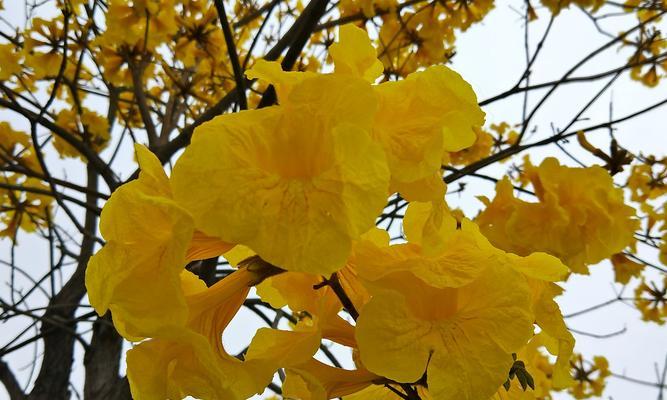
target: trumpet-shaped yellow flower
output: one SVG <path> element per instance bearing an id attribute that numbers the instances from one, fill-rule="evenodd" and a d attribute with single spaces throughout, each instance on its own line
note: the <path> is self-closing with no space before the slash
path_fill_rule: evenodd
<path id="1" fill-rule="evenodd" d="M 13 174 L 8 177 L 3 177 L 1 182 L 10 185 L 21 186 L 27 189 L 26 191 L 20 190 L 0 189 L 0 238 L 7 237 L 17 243 L 17 238 L 18 230 L 20 229 L 26 232 L 35 232 L 38 228 L 47 226 L 50 220 L 51 206 L 53 199 L 50 195 L 32 192 L 31 189 L 37 190 L 46 193 L 50 192 L 50 187 L 46 184 L 37 179 L 31 178 L 26 178 L 21 181 L 21 176 L 17 174 Z"/>
<path id="2" fill-rule="evenodd" d="M 642 164 L 634 165 L 630 171 L 630 175 L 627 180 L 627 186 L 632 190 L 632 200 L 638 202 L 644 202 L 650 199 L 655 199 L 667 193 L 667 183 L 666 179 L 667 169 L 667 165 L 664 163 L 646 164 Z"/>
<path id="3" fill-rule="evenodd" d="M 168 40 L 178 29 L 174 0 L 161 1 L 151 0 L 131 1 L 125 0 L 111 0 L 106 17 L 107 30 L 100 37 L 100 43 L 119 46 L 123 45 L 132 46 L 139 45 L 151 51 L 160 44 Z"/>
<path id="4" fill-rule="evenodd" d="M 134 339 L 151 336 L 157 330 L 166 325 L 180 325 L 186 323 L 187 309 L 181 292 L 179 275 L 185 265 L 185 254 L 194 230 L 192 220 L 188 213 L 169 198 L 168 180 L 158 160 L 144 147 L 136 145 L 137 157 L 142 170 L 138 179 L 117 189 L 106 204 L 102 212 L 100 230 L 107 243 L 89 262 L 86 275 L 86 284 L 91 304 L 101 316 L 109 309 L 113 312 L 115 326 L 125 338 Z"/>
<path id="5" fill-rule="evenodd" d="M 171 183 L 177 201 L 193 214 L 197 228 L 208 235 L 230 242 L 246 245 L 267 261 L 288 270 L 329 274 L 341 268 L 349 255 L 352 241 L 370 228 L 385 203 L 388 189 L 388 173 L 385 158 L 381 148 L 370 139 L 369 130 L 377 102 L 367 82 L 345 76 L 325 75 L 305 79 L 291 89 L 288 99 L 279 106 L 221 116 L 199 127 L 194 134 L 192 143 L 175 165 Z"/>
<path id="6" fill-rule="evenodd" d="M 543 331 L 544 340 L 549 339 L 547 348 L 554 355 L 558 356 L 553 380 L 556 387 L 566 387 L 569 383 L 569 361 L 574 345 L 574 338 L 566 327 L 560 310 L 553 298 L 560 293 L 560 288 L 551 282 L 563 280 L 569 269 L 556 257 L 543 253 L 533 253 L 523 257 L 493 247 L 481 233 L 475 223 L 465 219 L 455 219 L 445 208 L 444 204 L 410 203 L 404 219 L 404 230 L 409 241 L 416 244 L 393 246 L 394 260 L 389 257 L 393 252 L 385 250 L 384 258 L 379 254 L 373 254 L 366 263 L 374 269 L 366 269 L 371 275 L 382 276 L 381 269 L 374 265 L 377 259 L 383 263 L 388 273 L 398 270 L 409 271 L 430 285 L 436 287 L 458 287 L 471 281 L 481 274 L 487 265 L 501 265 L 522 273 L 531 288 L 531 299 L 530 306 L 536 323 Z M 396 256 L 401 252 L 409 254 L 408 246 L 415 246 L 418 254 Z"/>
<path id="7" fill-rule="evenodd" d="M 391 191 L 399 191 L 405 199 L 424 201 L 439 199 L 445 194 L 440 170 L 443 159 L 451 152 L 459 151 L 473 145 L 477 137 L 475 129 L 484 123 L 484 114 L 479 107 L 473 89 L 457 73 L 444 66 L 434 66 L 423 71 L 410 74 L 404 81 L 386 82 L 373 86 L 380 106 L 374 116 L 372 132 L 373 139 L 381 144 L 385 151 L 391 173 Z M 334 75 L 362 78 L 370 82 L 374 81 L 383 68 L 376 56 L 376 52 L 364 30 L 351 25 L 344 25 L 340 31 L 340 42 L 332 45 L 330 50 L 335 66 Z M 282 71 L 279 64 L 274 62 L 258 61 L 248 73 L 248 77 L 261 79 L 274 85 L 281 105 L 286 101 L 293 87 L 315 74 Z"/>
<path id="8" fill-rule="evenodd" d="M 409 200 L 427 201 L 439 198 L 444 194 L 444 189 L 432 189 L 439 186 L 428 182 L 441 180 L 439 173 L 444 152 L 458 151 L 472 146 L 477 136 L 472 128 L 483 125 L 484 114 L 479 107 L 473 90 L 457 73 L 444 66 L 434 66 L 422 71 L 411 74 L 404 80 L 384 83 L 375 87 L 379 100 L 379 109 L 376 115 L 373 132 L 374 136 L 383 146 L 387 153 L 393 188 Z"/>
<path id="9" fill-rule="evenodd" d="M 569 271 L 557 258 L 543 253 L 537 253 L 522 257 L 494 248 L 481 234 L 473 222 L 452 216 L 443 204 L 411 203 L 404 219 L 404 229 L 409 243 L 383 247 L 364 242 L 355 249 L 357 269 L 374 296 L 362 310 L 357 326 L 357 337 L 362 363 L 373 372 L 401 382 L 418 381 L 426 369 L 430 396 L 434 398 L 487 398 L 505 381 L 512 362 L 510 347 L 524 345 L 531 334 L 534 321 L 557 340 L 556 354 L 567 363 L 574 342 L 563 322 L 559 309 L 552 300 L 553 296 L 543 299 L 543 285 L 550 281 L 562 279 Z M 487 353 L 488 364 L 476 359 L 482 347 Z M 504 336 L 497 332 L 508 327 L 515 330 L 512 335 Z M 485 331 L 494 333 L 487 340 L 493 344 L 483 344 Z M 470 375 L 479 374 L 478 370 L 484 371 L 480 380 Z M 472 320 L 482 325 L 466 325 Z M 486 385 L 490 382 L 499 382 L 498 386 Z M 379 332 L 383 323 L 387 332 Z M 542 291 L 530 289 L 534 285 Z M 384 346 L 385 354 L 378 350 Z M 478 340 L 480 348 L 474 348 Z"/>
<path id="10" fill-rule="evenodd" d="M 181 399 L 189 395 L 195 396 L 202 399 L 213 399 L 217 398 L 234 399 L 238 398 L 230 387 L 228 383 L 234 376 L 234 368 L 237 363 L 217 356 L 211 352 L 204 338 L 188 331 L 183 331 L 182 335 L 168 340 L 150 340 L 137 345 L 127 353 L 127 372 L 133 397 L 138 400 L 148 400 Z"/>
<path id="11" fill-rule="evenodd" d="M 33 70 L 33 79 L 42 79 L 48 76 L 55 77 L 60 69 L 63 59 L 63 55 L 60 51 L 56 51 L 58 42 L 63 39 L 65 33 L 63 29 L 64 24 L 62 15 L 52 19 L 36 18 L 32 18 L 32 26 L 30 30 L 24 33 L 25 39 L 25 43 L 22 50 L 25 65 Z"/>
<path id="12" fill-rule="evenodd" d="M 138 400 L 153 399 L 180 399 L 189 395 L 204 399 L 244 399 L 263 390 L 278 368 L 303 364 L 311 358 L 319 344 L 319 338 L 305 333 L 260 329 L 255 336 L 243 361 L 228 354 L 221 343 L 222 333 L 243 303 L 251 287 L 267 277 L 280 271 L 262 262 L 249 262 L 238 270 L 209 288 L 186 270 L 181 275 L 183 291 L 189 311 L 189 319 L 186 327 L 161 330 L 158 337 L 142 343 L 128 352 L 128 376 L 133 394 Z"/>
<path id="13" fill-rule="evenodd" d="M 560 166 L 555 158 L 546 158 L 538 168 L 528 162 L 525 167 L 527 177 L 535 189 L 539 202 L 533 203 L 514 198 L 512 184 L 506 179 L 498 183 L 494 202 L 485 201 L 487 207 L 476 220 L 485 236 L 497 247 L 521 255 L 542 251 L 558 257 L 574 272 L 587 273 L 587 264 L 594 264 L 622 250 L 634 242 L 633 233 L 638 226 L 634 209 L 624 204 L 622 191 L 614 187 L 612 180 L 608 173 L 600 167 L 574 168 Z M 538 221 L 549 221 L 545 225 Z"/>
<path id="14" fill-rule="evenodd" d="M 565 325 L 560 309 L 553 298 L 562 292 L 553 282 L 565 279 L 569 269 L 556 257 L 538 252 L 522 257 L 493 247 L 481 233 L 474 223 L 465 219 L 455 220 L 444 208 L 422 203 L 412 203 L 408 208 L 404 220 L 404 229 L 409 240 L 418 242 L 428 240 L 422 247 L 428 251 L 436 251 L 437 259 L 451 262 L 451 265 L 444 264 L 452 276 L 463 270 L 461 266 L 468 266 L 467 270 L 479 274 L 482 267 L 486 265 L 503 265 L 523 274 L 531 289 L 531 309 L 535 319 L 535 324 L 541 328 L 543 339 L 550 353 L 558 357 L 553 374 L 554 386 L 561 388 L 570 385 L 568 362 L 574 346 L 574 338 Z M 432 286 L 451 287 L 456 285 L 440 280 L 445 267 L 431 269 L 432 276 L 422 275 L 422 279 Z M 415 259 L 410 270 L 414 275 L 419 276 L 424 265 Z M 432 250 L 424 246 L 430 244 Z M 468 276 L 464 283 L 472 279 Z"/>
<path id="15" fill-rule="evenodd" d="M 186 263 L 188 254 L 192 257 L 198 255 L 209 257 L 220 254 L 231 246 L 218 240 L 209 240 L 202 243 L 192 243 L 194 228 L 191 216 L 172 200 L 168 179 L 158 159 L 143 146 L 137 145 L 136 150 L 141 172 L 138 179 L 117 189 L 105 205 L 101 215 L 100 231 L 107 242 L 104 247 L 91 258 L 86 273 L 86 282 L 90 303 L 101 316 L 110 308 L 117 329 L 126 339 L 134 340 L 153 336 L 165 327 L 184 325 L 189 316 L 181 288 L 180 274 Z"/>
<path id="16" fill-rule="evenodd" d="M 361 360 L 366 368 L 379 375 L 401 382 L 416 382 L 426 375 L 430 396 L 434 399 L 488 399 L 506 379 L 513 360 L 511 354 L 519 350 L 528 340 L 532 334 L 533 317 L 526 307 L 530 302 L 527 284 L 521 274 L 503 266 L 489 266 L 479 278 L 462 287 L 437 289 L 403 273 L 396 273 L 386 278 L 376 287 L 373 298 L 362 310 L 358 320 L 356 334 Z"/>

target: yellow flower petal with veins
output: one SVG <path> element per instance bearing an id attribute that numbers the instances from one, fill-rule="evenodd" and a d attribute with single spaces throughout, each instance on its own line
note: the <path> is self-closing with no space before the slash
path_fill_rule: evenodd
<path id="1" fill-rule="evenodd" d="M 187 310 L 184 298 L 180 292 L 180 271 L 184 268 L 186 250 L 193 233 L 193 222 L 188 213 L 167 197 L 168 189 L 167 179 L 159 162 L 148 150 L 141 146 L 135 146 L 142 171 L 138 179 L 117 189 L 106 204 L 102 212 L 100 230 L 107 243 L 90 261 L 86 273 L 86 285 L 91 304 L 100 315 L 111 309 L 117 329 L 127 339 L 137 339 L 150 336 L 164 326 L 184 324 L 187 317 Z"/>
<path id="2" fill-rule="evenodd" d="M 330 274 L 343 266 L 350 252 L 351 242 L 371 227 L 386 201 L 388 181 L 386 162 L 381 148 L 371 140 L 368 132 L 375 107 L 375 98 L 368 84 L 361 80 L 330 75 L 307 79 L 292 89 L 288 101 L 280 106 L 221 116 L 197 128 L 192 142 L 174 168 L 172 186 L 176 200 L 193 214 L 197 229 L 228 242 L 246 245 L 267 261 L 288 270 L 324 274 Z"/>
<path id="3" fill-rule="evenodd" d="M 189 245 L 186 256 L 186 261 L 202 260 L 218 256 L 228 252 L 234 248 L 234 245 L 223 241 L 217 238 L 208 236 L 199 231 L 195 231 Z"/>
<path id="4" fill-rule="evenodd" d="M 347 24 L 340 27 L 339 36 L 339 42 L 330 46 L 329 51 L 334 61 L 336 74 L 345 74 L 362 78 L 372 83 L 382 74 L 384 67 L 377 57 L 377 51 L 372 45 L 370 40 L 366 31 L 352 24 Z"/>
<path id="5" fill-rule="evenodd" d="M 528 340 L 532 334 L 533 317 L 526 307 L 530 302 L 528 286 L 520 274 L 504 266 L 491 266 L 477 279 L 465 286 L 454 289 L 436 289 L 403 273 L 394 273 L 376 286 L 372 300 L 363 308 L 357 323 L 356 335 L 362 362 L 372 372 L 400 382 L 416 382 L 426 373 L 430 396 L 434 399 L 488 399 L 506 379 L 512 360 L 511 354 L 519 350 Z"/>
<path id="6" fill-rule="evenodd" d="M 484 121 L 484 114 L 478 106 L 476 97 L 471 87 L 455 72 L 444 66 L 432 66 L 423 71 L 412 73 L 404 80 L 393 82 L 386 82 L 374 87 L 380 101 L 380 107 L 375 117 L 374 136 L 383 146 L 388 155 L 388 160 L 392 176 L 392 187 L 409 200 L 427 201 L 435 199 L 440 193 L 437 189 L 432 189 L 425 194 L 415 190 L 410 184 L 419 181 L 428 182 L 440 169 L 444 152 L 457 151 L 472 146 L 477 137 L 472 128 L 482 125 Z"/>
<path id="7" fill-rule="evenodd" d="M 100 222 L 100 231 L 108 243 L 90 259 L 86 274 L 86 285 L 91 304 L 101 316 L 110 308 L 113 315 L 114 324 L 122 336 L 132 341 L 154 336 L 163 328 L 186 325 L 188 310 L 181 288 L 181 274 L 189 257 L 193 259 L 217 256 L 232 246 L 217 239 L 201 240 L 201 235 L 195 234 L 192 217 L 172 200 L 168 179 L 158 159 L 146 147 L 135 145 L 136 153 L 141 170 L 139 178 L 117 189 L 105 205 Z"/>

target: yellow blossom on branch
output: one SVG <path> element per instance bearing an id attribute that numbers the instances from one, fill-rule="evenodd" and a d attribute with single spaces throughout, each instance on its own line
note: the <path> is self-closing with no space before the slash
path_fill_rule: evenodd
<path id="1" fill-rule="evenodd" d="M 536 251 L 546 252 L 560 258 L 573 272 L 588 273 L 587 265 L 596 263 L 620 251 L 634 243 L 634 232 L 638 225 L 634 209 L 624 203 L 621 190 L 614 187 L 612 180 L 608 173 L 600 167 L 576 168 L 561 166 L 555 158 L 547 158 L 538 168 L 527 162 L 525 175 L 535 189 L 538 202 L 528 202 L 514 197 L 511 182 L 506 179 L 499 182 L 496 188 L 496 197 L 492 202 L 484 199 L 486 207 L 476 220 L 485 236 L 495 245 L 502 249 L 523 255 Z M 546 226 L 534 221 L 550 220 Z"/>

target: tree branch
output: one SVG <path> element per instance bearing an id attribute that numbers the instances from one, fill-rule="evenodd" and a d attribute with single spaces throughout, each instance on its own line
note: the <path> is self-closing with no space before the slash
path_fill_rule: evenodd
<path id="1" fill-rule="evenodd" d="M 28 400 L 48 400 L 69 398 L 70 378 L 74 352 L 74 335 L 63 329 L 52 329 L 46 324 L 42 324 L 41 329 L 43 334 L 44 350 L 41 367 L 32 391 L 28 396 Z M 44 314 L 45 318 L 64 321 L 65 325 L 73 328 L 77 325 L 74 316 L 80 301 L 85 294 L 85 287 L 84 280 L 87 264 L 94 251 L 95 240 L 89 236 L 83 235 L 81 250 L 76 270 L 60 291 L 49 302 L 49 307 Z M 96 232 L 97 215 L 89 210 L 85 216 L 84 229 L 89 232 Z M 88 181 L 88 189 L 97 190 L 98 176 L 95 170 L 89 165 L 87 169 Z M 90 194 L 85 197 L 91 207 L 97 207 L 97 197 Z"/>
<path id="2" fill-rule="evenodd" d="M 99 317 L 97 321 L 93 324 L 93 333 L 90 345 L 84 357 L 84 365 L 86 370 L 84 388 L 84 399 L 110 399 L 114 398 L 121 385 L 122 378 L 119 375 L 122 347 L 123 340 L 112 325 L 109 312 L 105 317 Z"/>
<path id="3" fill-rule="evenodd" d="M 236 84 L 237 100 L 240 109 L 243 110 L 247 109 L 247 102 L 245 92 L 245 78 L 242 71 L 233 37 L 226 14 L 224 5 L 222 0 L 214 0 L 215 6 L 217 10 L 219 18 L 222 28 L 225 41 L 233 71 Z"/>
<path id="4" fill-rule="evenodd" d="M 5 387 L 10 397 L 10 400 L 22 400 L 26 397 L 19 383 L 9 367 L 8 364 L 1 360 L 0 361 L 0 381 Z"/>

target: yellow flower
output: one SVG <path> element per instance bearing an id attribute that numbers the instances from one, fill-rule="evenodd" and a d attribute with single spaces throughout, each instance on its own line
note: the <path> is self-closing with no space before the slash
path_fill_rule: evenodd
<path id="1" fill-rule="evenodd" d="M 370 85 L 362 80 L 339 75 L 324 75 L 303 80 L 291 89 L 288 99 L 279 106 L 221 116 L 199 127 L 194 134 L 192 143 L 175 165 L 172 180 L 175 199 L 193 214 L 198 230 L 226 241 L 246 245 L 267 261 L 288 270 L 324 274 L 329 274 L 341 268 L 350 254 L 351 242 L 373 226 L 374 220 L 385 204 L 388 188 L 388 173 L 382 149 L 370 139 L 369 131 L 376 104 Z"/>
<path id="2" fill-rule="evenodd" d="M 373 135 L 382 145 L 386 151 L 391 172 L 392 190 L 398 191 L 407 200 L 427 201 L 440 198 L 444 193 L 439 172 L 444 153 L 462 150 L 474 144 L 476 137 L 473 128 L 482 125 L 484 121 L 484 114 L 478 106 L 475 94 L 470 86 L 455 72 L 444 66 L 433 66 L 423 71 L 410 74 L 405 80 L 383 83 L 375 87 L 379 100 L 379 109 L 375 117 Z M 415 188 L 414 183 L 419 183 Z"/>
<path id="3" fill-rule="evenodd" d="M 356 337 L 363 365 L 374 373 L 401 382 L 414 382 L 420 380 L 425 373 L 431 399 L 488 399 L 506 379 L 513 360 L 511 354 L 519 350 L 532 335 L 533 318 L 526 306 L 530 302 L 528 287 L 520 274 L 509 268 L 491 265 L 487 267 L 479 278 L 462 287 L 437 289 L 405 274 L 397 273 L 385 278 L 375 290 L 373 298 L 362 310 L 357 323 Z"/>
<path id="4" fill-rule="evenodd" d="M 182 399 L 190 394 L 202 399 L 213 399 L 217 398 L 232 399 L 237 399 L 228 383 L 234 376 L 233 369 L 237 364 L 225 358 L 219 357 L 210 351 L 204 338 L 184 330 L 182 336 L 167 340 L 152 340 L 141 343 L 127 352 L 127 373 L 133 398 L 140 400 Z"/>
<path id="5" fill-rule="evenodd" d="M 456 21 L 451 18 L 451 8 L 458 6 L 444 2 L 427 8 L 421 8 L 413 12 L 403 10 L 398 18 L 392 13 L 384 15 L 379 34 L 380 58 L 385 67 L 385 73 L 389 76 L 397 76 L 404 77 L 422 67 L 446 63 L 453 53 L 453 44 L 456 38 L 454 32 Z M 466 4 L 465 8 L 471 8 L 471 5 Z"/>
<path id="6" fill-rule="evenodd" d="M 311 358 L 319 344 L 319 338 L 306 333 L 282 331 L 263 328 L 258 331 L 252 341 L 243 361 L 227 353 L 221 342 L 222 333 L 243 303 L 251 287 L 267 277 L 281 271 L 265 263 L 250 261 L 235 272 L 208 288 L 190 272 L 184 270 L 181 275 L 182 288 L 189 313 L 186 327 L 172 327 L 161 330 L 156 338 L 143 342 L 128 352 L 128 376 L 134 398 L 139 400 L 152 399 L 180 399 L 189 395 L 204 399 L 245 399 L 265 388 L 278 368 L 302 364 Z"/>
<path id="7" fill-rule="evenodd" d="M 24 132 L 14 130 L 8 122 L 0 122 L 0 156 L 1 154 L 3 163 L 7 161 L 7 159 L 13 159 L 16 154 L 16 150 L 20 151 L 30 147 L 30 137 Z"/>
<path id="8" fill-rule="evenodd" d="M 17 242 L 17 234 L 19 229 L 29 233 L 34 232 L 40 227 L 46 227 L 48 223 L 51 210 L 51 205 L 53 198 L 49 195 L 27 191 L 4 189 L 0 189 L 0 238 L 7 237 L 12 239 L 12 241 Z M 0 178 L 3 183 L 22 186 L 29 189 L 31 188 L 42 191 L 50 192 L 50 187 L 37 179 L 31 178 L 27 178 L 23 179 L 19 174 L 12 174 L 12 175 Z"/>
<path id="9" fill-rule="evenodd" d="M 172 200 L 168 179 L 158 159 L 143 146 L 135 145 L 141 172 L 139 178 L 117 189 L 106 203 L 101 215 L 100 232 L 108 243 L 90 259 L 86 274 L 86 282 L 90 303 L 101 316 L 110 308 L 116 329 L 127 339 L 134 340 L 152 336 L 167 326 L 180 326 L 186 323 L 188 312 L 181 288 L 180 274 L 186 263 L 186 254 L 202 254 L 208 257 L 218 255 L 231 247 L 217 240 L 204 243 L 209 250 L 193 248 L 191 242 L 195 231 L 191 216 Z"/>
<path id="10" fill-rule="evenodd" d="M 571 363 L 576 383 L 567 390 L 576 398 L 582 399 L 601 396 L 605 387 L 605 379 L 611 374 L 608 362 L 605 357 L 597 356 L 593 357 L 593 363 L 585 363 L 580 354 L 575 354 L 572 359 Z"/>
<path id="11" fill-rule="evenodd" d="M 25 60 L 25 65 L 33 70 L 33 79 L 40 79 L 50 76 L 55 77 L 60 69 L 63 58 L 62 50 L 60 44 L 64 37 L 63 24 L 63 17 L 59 16 L 49 20 L 41 18 L 32 18 L 32 28 L 24 33 L 25 40 L 22 53 Z"/>
<path id="12" fill-rule="evenodd" d="M 629 176 L 627 182 L 628 187 L 632 190 L 632 201 L 643 202 L 649 199 L 655 199 L 667 193 L 667 182 L 665 182 L 665 178 L 667 171 L 667 166 L 663 163 L 649 163 L 634 165 L 632 168 Z M 653 171 L 656 166 L 657 171 Z"/>
<path id="13" fill-rule="evenodd" d="M 556 346 L 548 348 L 559 356 L 558 374 L 567 373 L 567 364 L 574 341 L 564 324 L 559 310 L 548 290 L 548 282 L 561 279 L 567 274 L 567 268 L 555 257 L 540 252 L 522 257 L 494 248 L 481 234 L 473 222 L 452 216 L 443 204 L 410 203 L 404 219 L 404 230 L 409 243 L 383 247 L 366 242 L 360 243 L 355 250 L 357 269 L 374 296 L 362 310 L 357 326 L 357 337 L 362 363 L 373 372 L 401 382 L 416 382 L 427 367 L 429 394 L 434 398 L 482 398 L 490 396 L 506 378 L 512 362 L 511 356 L 505 369 L 500 367 L 516 349 L 508 351 L 511 346 L 523 346 L 531 335 L 533 320 Z M 488 365 L 478 365 L 474 355 L 481 349 L 473 347 L 483 340 L 486 325 L 503 324 L 513 327 L 516 337 L 500 336 L 505 345 L 497 343 L 485 349 L 491 357 Z M 465 372 L 479 374 L 478 370 L 484 370 L 485 384 Z M 488 293 L 476 292 L 495 280 L 494 288 L 487 287 Z M 475 328 L 467 322 L 472 319 L 482 324 Z M 438 389 L 439 381 L 446 381 L 446 388 Z M 381 347 L 396 355 L 387 355 L 380 352 Z M 387 332 L 379 332 L 383 323 Z M 509 296 L 504 304 L 499 298 Z M 500 382 L 495 387 L 487 382 Z M 397 339 L 389 340 L 390 335 L 395 335 Z M 404 350 L 396 350 L 400 346 L 406 346 Z M 405 367 L 396 368 L 398 362 Z"/>
<path id="14" fill-rule="evenodd" d="M 614 187 L 612 179 L 604 169 L 596 166 L 585 168 L 572 168 L 561 166 L 555 158 L 546 158 L 538 168 L 527 162 L 524 173 L 534 187 L 539 202 L 527 202 L 514 197 L 512 185 L 508 179 L 501 180 L 496 187 L 496 196 L 493 202 L 483 199 L 487 207 L 476 220 L 485 236 L 497 247 L 524 256 L 538 250 L 559 257 L 573 272 L 588 273 L 587 264 L 595 264 L 634 243 L 634 232 L 638 226 L 634 209 L 624 203 L 622 190 Z"/>
<path id="15" fill-rule="evenodd" d="M 216 11 L 212 4 L 203 2 L 190 2 L 184 9 L 183 14 L 177 16 L 178 24 L 184 29 L 184 34 L 176 39 L 174 44 L 176 57 L 183 62 L 186 67 L 193 67 L 203 60 L 213 56 L 220 57 L 226 53 L 223 34 L 218 24 L 218 16 Z"/>
<path id="16" fill-rule="evenodd" d="M 643 278 L 640 284 L 635 290 L 635 305 L 642 315 L 642 320 L 654 322 L 660 325 L 663 325 L 667 319 L 667 276 L 663 281 L 663 287 L 659 288 L 654 282 L 647 283 Z"/>
<path id="17" fill-rule="evenodd" d="M 106 30 L 99 38 L 101 44 L 112 45 L 138 46 L 151 51 L 160 44 L 168 40 L 178 29 L 174 0 L 145 0 L 131 2 L 127 0 L 111 0 L 106 16 Z"/>
<path id="18" fill-rule="evenodd" d="M 484 114 L 479 107 L 473 90 L 457 73 L 444 66 L 433 66 L 426 70 L 409 75 L 404 81 L 386 82 L 373 86 L 380 107 L 374 115 L 372 134 L 373 139 L 381 144 L 386 153 L 391 175 L 391 192 L 398 191 L 405 199 L 424 201 L 442 198 L 445 192 L 440 169 L 444 158 L 448 152 L 459 151 L 471 146 L 476 140 L 475 128 L 483 124 Z M 375 55 L 376 51 L 364 31 L 351 25 L 341 27 L 340 42 L 331 46 L 331 53 L 335 66 L 334 75 L 344 77 L 350 76 L 374 81 L 382 68 Z M 287 101 L 293 88 L 301 82 L 314 76 L 314 73 L 284 72 L 278 63 L 259 60 L 247 74 L 249 78 L 258 78 L 273 84 L 281 104 Z"/>
<path id="19" fill-rule="evenodd" d="M 56 117 L 56 123 L 70 133 L 76 139 L 91 147 L 94 151 L 99 152 L 108 146 L 110 138 L 109 128 L 107 119 L 93 111 L 84 107 L 80 115 L 74 110 L 68 109 L 64 109 L 59 112 Z M 84 158 L 77 150 L 57 134 L 54 134 L 53 144 L 61 158 L 72 157 Z"/>
<path id="20" fill-rule="evenodd" d="M 106 204 L 101 215 L 100 230 L 107 243 L 89 262 L 86 275 L 86 284 L 91 304 L 101 316 L 109 308 L 113 314 L 115 326 L 123 336 L 129 339 L 148 337 L 165 325 L 183 325 L 187 317 L 187 310 L 183 296 L 180 292 L 180 273 L 185 265 L 185 254 L 194 230 L 193 223 L 189 214 L 170 199 L 168 181 L 159 161 L 144 147 L 136 145 L 137 157 L 142 170 L 138 179 L 123 186 L 116 190 Z"/>
<path id="21" fill-rule="evenodd" d="M 0 81 L 7 81 L 14 75 L 20 73 L 22 69 L 20 61 L 21 57 L 20 53 L 17 52 L 15 46 L 10 43 L 5 44 L 0 44 Z"/>

